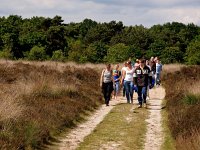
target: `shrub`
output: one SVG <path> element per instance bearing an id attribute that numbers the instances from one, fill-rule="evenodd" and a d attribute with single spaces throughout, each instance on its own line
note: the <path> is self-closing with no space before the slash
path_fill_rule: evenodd
<path id="1" fill-rule="evenodd" d="M 60 50 L 56 50 L 58 51 L 54 51 L 52 56 L 51 60 L 58 61 L 64 61 L 65 59 L 65 58 L 62 51 Z"/>
<path id="2" fill-rule="evenodd" d="M 87 110 L 92 110 L 97 107 L 102 103 L 100 89 L 98 85 L 99 83 L 99 73 L 95 69 L 87 68 L 88 67 L 73 66 L 57 63 L 56 62 L 54 67 L 52 62 L 40 62 L 36 63 L 28 62 L 23 63 L 23 62 L 18 63 L 9 61 L 9 62 L 1 64 L 0 73 L 0 95 L 0 149 L 38 149 L 41 144 L 49 139 L 56 134 L 60 133 L 64 128 L 74 126 L 74 121 L 81 119 L 81 114 Z M 94 67 L 99 69 L 99 66 Z"/>
<path id="3" fill-rule="evenodd" d="M 8 59 L 12 59 L 13 57 L 13 56 L 10 50 L 6 50 L 6 49 L 2 51 L 0 51 L 0 58 Z"/>
<path id="4" fill-rule="evenodd" d="M 199 84 L 198 84 L 200 80 L 200 67 L 198 66 L 190 66 L 186 67 L 183 67 L 179 70 L 175 70 L 174 72 L 169 72 L 164 74 L 163 79 L 164 86 L 166 90 L 167 108 L 168 108 L 169 118 L 169 126 L 171 130 L 172 135 L 174 138 L 176 142 L 176 147 L 178 150 L 181 149 L 189 149 L 194 150 L 198 147 L 200 143 L 200 139 L 195 137 L 200 137 L 200 96 L 198 91 L 200 90 Z M 195 90 L 192 89 L 195 88 Z"/>
<path id="5" fill-rule="evenodd" d="M 31 60 L 45 60 L 47 58 L 46 55 L 44 47 L 42 47 L 34 46 L 30 51 L 28 55 L 28 59 Z"/>

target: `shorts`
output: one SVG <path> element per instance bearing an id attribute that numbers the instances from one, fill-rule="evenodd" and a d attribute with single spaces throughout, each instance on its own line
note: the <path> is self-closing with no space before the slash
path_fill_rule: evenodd
<path id="1" fill-rule="evenodd" d="M 118 93 L 120 89 L 120 83 L 119 82 L 115 82 L 114 85 L 114 92 Z"/>

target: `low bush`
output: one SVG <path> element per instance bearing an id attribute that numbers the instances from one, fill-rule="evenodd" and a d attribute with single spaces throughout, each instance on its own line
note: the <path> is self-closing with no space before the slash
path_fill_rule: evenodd
<path id="1" fill-rule="evenodd" d="M 173 72 L 165 72 L 163 75 L 163 84 L 166 90 L 167 108 L 169 114 L 168 116 L 169 122 L 169 126 L 171 130 L 173 136 L 176 142 L 176 148 L 179 149 L 185 149 L 197 150 L 195 149 L 199 146 L 200 140 L 200 104 L 200 94 L 199 96 L 200 90 L 199 84 L 200 78 L 200 67 L 198 66 L 187 66 Z"/>
<path id="2" fill-rule="evenodd" d="M 99 70 L 86 67 L 77 67 L 63 64 L 56 63 L 55 67 L 48 63 L 45 65 L 38 63 L 34 64 L 29 62 L 1 62 L 0 75 L 0 130 L 0 149 L 35 149 L 39 148 L 41 144 L 48 141 L 52 136 L 61 132 L 64 128 L 74 126 L 74 121 L 80 119 L 81 113 L 83 113 L 87 110 L 92 110 L 102 104 L 100 88 L 99 87 Z"/>

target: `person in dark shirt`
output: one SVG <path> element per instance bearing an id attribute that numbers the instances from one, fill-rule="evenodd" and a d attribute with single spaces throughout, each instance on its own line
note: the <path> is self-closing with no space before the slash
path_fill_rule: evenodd
<path id="1" fill-rule="evenodd" d="M 147 86 L 152 86 L 150 85 L 152 82 L 152 76 L 151 71 L 149 67 L 145 65 L 145 61 L 146 60 L 143 59 L 139 60 L 140 67 L 136 68 L 133 76 L 134 78 L 134 85 L 137 85 L 138 91 L 138 96 L 139 108 L 141 108 L 144 103 L 144 107 L 146 107 L 146 103 L 147 91 Z"/>

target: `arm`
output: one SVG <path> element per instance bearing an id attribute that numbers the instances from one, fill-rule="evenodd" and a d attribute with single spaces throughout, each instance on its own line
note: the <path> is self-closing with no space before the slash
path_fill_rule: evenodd
<path id="1" fill-rule="evenodd" d="M 111 80 L 114 84 L 114 79 L 112 74 L 113 72 L 113 70 L 111 70 Z"/>
<path id="2" fill-rule="evenodd" d="M 122 72 L 121 84 L 123 84 L 124 79 L 125 77 L 126 71 L 124 69 Z"/>
<path id="3" fill-rule="evenodd" d="M 149 79 L 150 87 L 152 84 L 152 71 L 149 69 L 148 77 Z"/>
<path id="4" fill-rule="evenodd" d="M 137 76 L 136 71 L 135 69 L 133 76 L 133 81 L 134 85 L 137 85 Z"/>
<path id="5" fill-rule="evenodd" d="M 103 70 L 100 77 L 100 87 L 102 87 L 103 77 L 103 73 L 104 75 L 105 70 Z"/>

